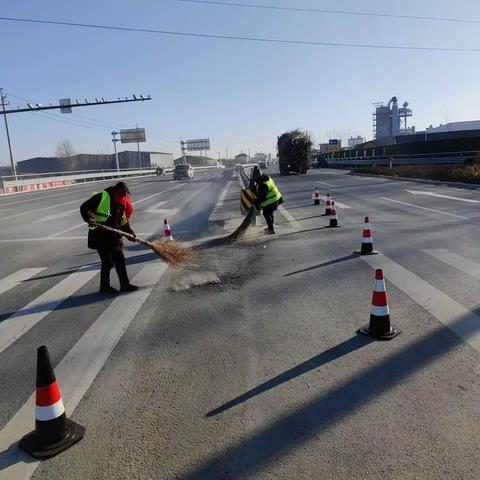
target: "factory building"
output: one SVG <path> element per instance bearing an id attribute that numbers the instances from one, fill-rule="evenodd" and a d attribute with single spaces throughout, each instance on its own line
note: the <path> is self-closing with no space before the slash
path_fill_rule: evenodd
<path id="1" fill-rule="evenodd" d="M 414 134 L 415 132 L 415 126 L 408 127 L 407 123 L 407 119 L 412 116 L 412 111 L 409 107 L 408 103 L 404 102 L 403 106 L 399 107 L 397 97 L 392 97 L 386 104 L 382 103 L 378 103 L 374 104 L 376 108 L 373 114 L 373 134 L 375 139 L 386 139 L 401 135 Z"/>

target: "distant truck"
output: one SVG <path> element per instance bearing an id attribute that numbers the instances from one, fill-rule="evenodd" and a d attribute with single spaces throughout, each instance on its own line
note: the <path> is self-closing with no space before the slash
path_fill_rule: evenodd
<path id="1" fill-rule="evenodd" d="M 306 174 L 310 163 L 310 155 L 312 144 L 309 134 L 297 129 L 282 134 L 278 137 L 277 142 L 280 175 L 288 175 L 291 173 L 302 174 Z"/>

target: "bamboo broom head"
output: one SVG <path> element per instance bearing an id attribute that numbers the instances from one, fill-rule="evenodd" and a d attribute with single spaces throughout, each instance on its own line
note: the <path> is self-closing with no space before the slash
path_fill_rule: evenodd
<path id="1" fill-rule="evenodd" d="M 173 266 L 178 266 L 190 262 L 193 257 L 192 249 L 183 245 L 176 241 L 169 241 L 162 239 L 151 242 L 148 242 L 151 249 L 161 257 L 164 261 Z"/>

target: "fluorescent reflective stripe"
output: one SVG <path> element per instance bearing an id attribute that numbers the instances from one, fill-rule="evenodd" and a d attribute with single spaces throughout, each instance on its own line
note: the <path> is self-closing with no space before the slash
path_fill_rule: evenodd
<path id="1" fill-rule="evenodd" d="M 373 243 L 372 238 L 370 237 L 363 237 L 362 242 L 363 243 L 367 244 L 367 243 L 369 244 Z"/>
<path id="2" fill-rule="evenodd" d="M 384 316 L 389 315 L 389 307 L 387 306 L 382 307 L 376 306 L 372 306 L 371 309 L 371 314 L 375 316 Z"/>
<path id="3" fill-rule="evenodd" d="M 384 292 L 385 290 L 384 280 L 375 280 L 374 283 L 374 291 L 380 292 Z"/>
<path id="4" fill-rule="evenodd" d="M 47 406 L 36 406 L 35 410 L 36 420 L 43 421 L 47 421 L 52 420 L 62 415 L 65 411 L 62 399 L 60 398 L 57 402 L 51 405 Z"/>

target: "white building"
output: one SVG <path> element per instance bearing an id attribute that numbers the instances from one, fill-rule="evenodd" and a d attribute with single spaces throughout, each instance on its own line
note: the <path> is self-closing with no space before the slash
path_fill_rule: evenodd
<path id="1" fill-rule="evenodd" d="M 428 133 L 442 133 L 454 131 L 471 130 L 480 130 L 480 120 L 475 120 L 473 121 L 469 121 L 453 122 L 437 126 L 439 127 L 428 127 Z"/>
<path id="2" fill-rule="evenodd" d="M 352 137 L 348 139 L 348 148 L 355 148 L 356 146 L 366 142 L 366 138 L 359 135 L 359 136 L 356 137 Z"/>

